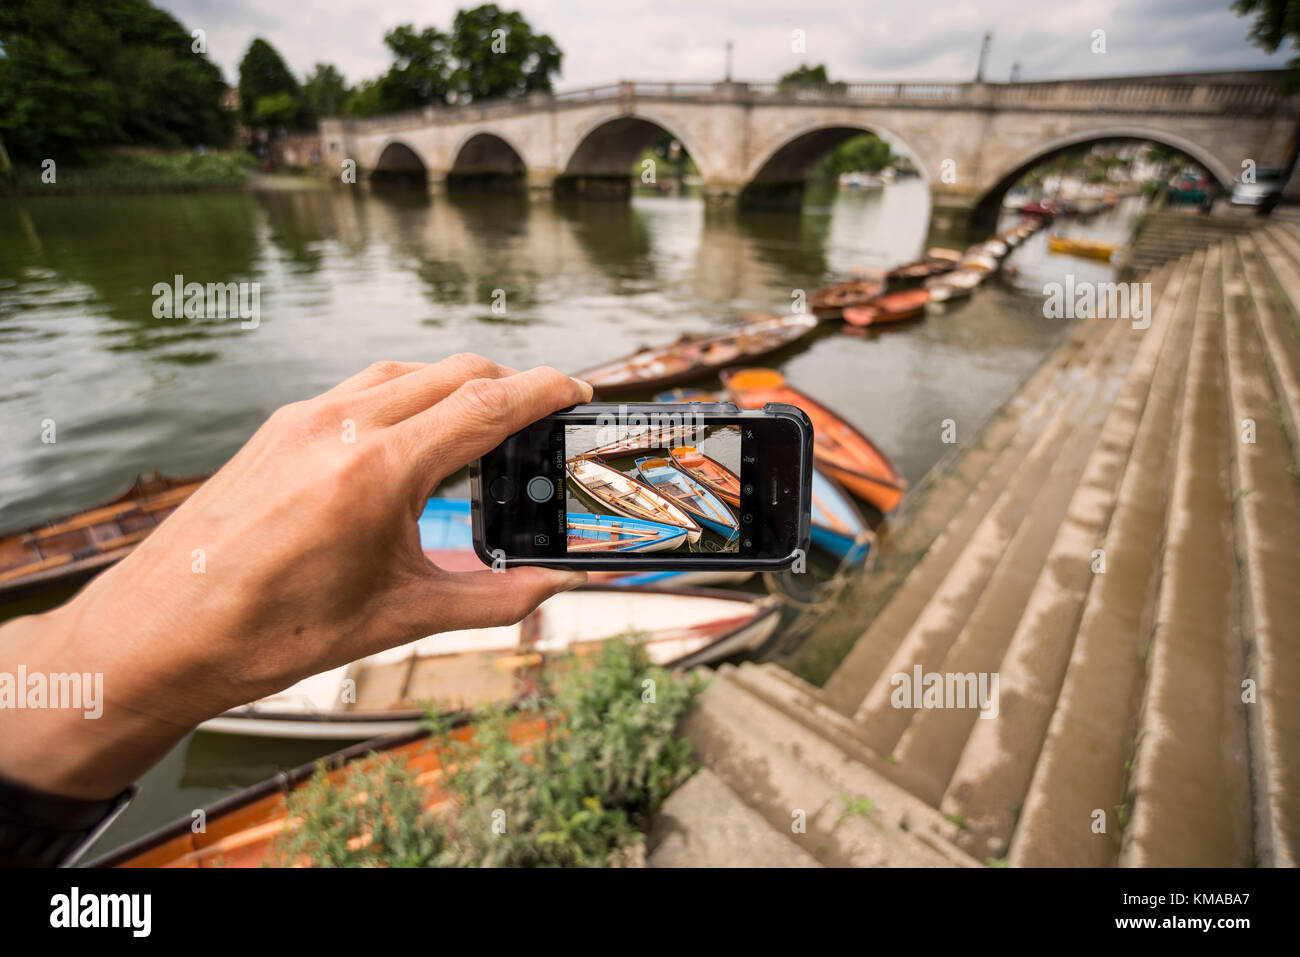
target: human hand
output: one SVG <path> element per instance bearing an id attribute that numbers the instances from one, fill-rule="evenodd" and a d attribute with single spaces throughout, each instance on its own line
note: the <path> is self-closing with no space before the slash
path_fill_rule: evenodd
<path id="1" fill-rule="evenodd" d="M 93 581 L 67 605 L 45 615 L 16 620 L 0 630 L 0 672 L 26 663 L 28 671 L 103 673 L 104 717 L 88 721 L 80 712 L 0 711 L 0 774 L 54 793 L 98 799 L 122 790 L 196 724 L 229 708 L 283 689 L 301 678 L 438 631 L 514 623 L 555 593 L 585 581 L 585 574 L 536 568 L 450 573 L 437 568 L 421 552 L 417 520 L 436 485 L 526 425 L 559 409 L 591 399 L 591 387 L 547 367 L 519 373 L 477 356 L 461 354 L 434 364 L 380 362 L 315 398 L 278 409 L 239 452 L 125 559 Z"/>

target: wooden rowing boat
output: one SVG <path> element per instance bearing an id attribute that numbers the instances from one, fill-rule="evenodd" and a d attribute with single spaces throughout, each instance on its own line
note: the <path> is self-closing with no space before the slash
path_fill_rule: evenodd
<path id="1" fill-rule="evenodd" d="M 919 283 L 930 277 L 950 271 L 956 268 L 956 261 L 945 257 L 927 258 L 895 267 L 888 272 L 887 278 L 890 288 L 899 287 Z"/>
<path id="2" fill-rule="evenodd" d="M 916 317 L 924 313 L 925 307 L 930 298 L 930 292 L 923 288 L 888 293 L 873 300 L 865 306 L 847 308 L 843 309 L 843 320 L 853 326 L 863 327 Z"/>
<path id="3" fill-rule="evenodd" d="M 846 492 L 818 467 L 814 469 L 812 485 L 811 543 L 853 566 L 864 561 L 875 538 L 860 511 Z"/>
<path id="4" fill-rule="evenodd" d="M 780 603 L 769 596 L 719 590 L 645 586 L 638 588 L 589 584 L 551 597 L 520 623 L 508 626 L 448 632 L 432 635 L 306 679 L 281 692 L 230 711 L 199 726 L 204 731 L 285 738 L 360 739 L 415 729 L 424 715 L 423 703 L 433 701 L 450 713 L 492 702 L 509 702 L 537 692 L 541 670 L 560 656 L 593 654 L 607 639 L 632 635 L 644 645 L 652 662 L 669 667 L 692 667 L 758 647 L 775 631 Z"/>
<path id="5" fill-rule="evenodd" d="M 632 355 L 577 373 L 576 377 L 591 383 L 597 394 L 606 397 L 646 390 L 661 389 L 710 374 L 734 362 L 758 358 L 778 351 L 792 344 L 817 326 L 815 316 L 794 314 L 779 316 L 748 314 L 741 325 L 723 332 L 699 336 L 684 336 L 667 346 L 643 349 Z"/>
<path id="6" fill-rule="evenodd" d="M 737 474 L 703 453 L 696 446 L 680 446 L 669 449 L 670 458 L 677 467 L 695 478 L 729 505 L 738 507 L 740 503 L 741 483 Z"/>
<path id="7" fill-rule="evenodd" d="M 1078 238 L 1067 237 L 1048 234 L 1047 243 L 1050 251 L 1086 258 L 1109 262 L 1119 248 L 1119 244 Z"/>
<path id="8" fill-rule="evenodd" d="M 126 491 L 103 505 L 36 525 L 0 538 L 0 601 L 58 588 L 79 585 L 127 555 L 205 482 L 205 476 L 164 476 L 156 470 L 138 477 Z"/>
<path id="9" fill-rule="evenodd" d="M 330 783 L 341 787 L 351 773 L 373 769 L 381 761 L 393 761 L 401 765 L 428 794 L 425 810 L 434 812 L 447 803 L 447 795 L 440 788 L 443 750 L 431 748 L 429 733 L 422 730 L 387 736 L 364 742 L 274 776 L 258 784 L 221 799 L 203 809 L 204 829 L 195 831 L 192 814 L 141 837 L 90 863 L 92 867 L 137 868 L 253 868 L 276 864 L 275 841 L 279 835 L 299 825 L 287 815 L 287 796 L 307 785 L 323 763 Z M 532 714 L 521 714 L 511 722 L 508 733 L 513 744 L 526 745 L 546 732 L 546 722 Z M 455 719 L 450 735 L 456 742 L 470 739 L 475 730 L 467 715 Z"/>
<path id="10" fill-rule="evenodd" d="M 579 457 L 566 462 L 566 471 L 575 490 L 596 505 L 599 510 L 634 518 L 685 528 L 689 543 L 693 544 L 699 540 L 701 529 L 694 519 L 676 503 L 650 487 L 595 458 Z"/>
<path id="11" fill-rule="evenodd" d="M 884 292 L 885 288 L 885 281 L 883 277 L 872 277 L 851 279 L 820 290 L 814 293 L 809 302 L 809 307 L 813 314 L 821 319 L 839 318 L 844 308 L 861 305 Z"/>
<path id="12" fill-rule="evenodd" d="M 723 370 L 722 380 L 729 393 L 739 406 L 748 409 L 760 408 L 769 402 L 789 403 L 800 408 L 808 415 L 814 426 L 814 455 L 823 470 L 857 496 L 887 513 L 897 506 L 906 490 L 908 483 L 887 456 L 869 438 L 826 407 L 787 384 L 779 371 L 761 368 Z"/>
<path id="13" fill-rule="evenodd" d="M 955 263 L 959 261 L 962 257 L 962 253 L 957 250 L 941 247 L 932 247 L 927 249 L 925 255 L 927 259 L 945 259 Z"/>
<path id="14" fill-rule="evenodd" d="M 675 425 L 654 425 L 629 431 L 616 441 L 587 451 L 584 455 L 610 458 L 618 458 L 635 452 L 666 448 L 697 437 L 700 428 L 694 424 L 677 424 Z"/>
<path id="15" fill-rule="evenodd" d="M 636 459 L 637 470 L 644 482 L 674 501 L 690 514 L 700 524 L 723 536 L 729 542 L 739 534 L 739 524 L 737 518 L 720 498 L 687 472 L 677 469 L 669 458 L 648 456 Z"/>
<path id="16" fill-rule="evenodd" d="M 566 516 L 567 547 L 570 553 L 602 551 L 644 553 L 675 549 L 686 540 L 687 532 L 685 528 L 613 515 L 601 515 L 579 512 L 569 512 Z"/>
<path id="17" fill-rule="evenodd" d="M 936 278 L 927 283 L 931 303 L 942 303 L 951 299 L 969 295 L 986 277 L 987 273 L 981 270 L 969 269 L 961 269 Z"/>

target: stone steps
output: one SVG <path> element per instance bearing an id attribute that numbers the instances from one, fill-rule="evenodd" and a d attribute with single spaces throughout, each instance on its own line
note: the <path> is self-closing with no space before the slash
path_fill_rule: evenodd
<path id="1" fill-rule="evenodd" d="M 1154 632 L 1130 783 L 1131 820 L 1124 831 L 1119 863 L 1126 866 L 1241 866 L 1254 859 L 1245 715 L 1240 696 L 1244 664 L 1238 623 L 1236 558 L 1225 545 L 1232 537 L 1232 493 L 1227 474 L 1232 453 L 1221 351 L 1223 316 L 1221 247 L 1210 247 L 1197 304 L 1170 504 Z"/>
<path id="2" fill-rule="evenodd" d="M 959 553 L 939 582 L 924 582 L 924 603 L 908 628 L 892 635 L 896 649 L 879 673 L 854 717 L 863 724 L 869 741 L 881 754 L 891 754 L 914 714 L 914 709 L 895 707 L 893 675 L 912 674 L 918 665 L 925 672 L 936 670 L 979 605 L 980 598 L 1016 538 L 1017 532 L 1051 483 L 1063 448 L 1075 448 L 1074 433 L 1092 425 L 1095 409 L 1109 404 L 1108 393 L 1116 377 L 1105 373 L 1117 363 L 1116 352 L 1124 342 L 1123 324 L 1107 320 L 1094 320 L 1109 325 L 1102 345 L 1082 372 L 1078 387 L 1066 396 L 1013 473 L 1001 478 L 999 493 L 963 544 Z"/>
<path id="3" fill-rule="evenodd" d="M 681 727 L 701 761 L 773 829 L 819 862 L 831 866 L 975 866 L 979 864 L 952 845 L 955 828 L 934 811 L 845 752 L 834 743 L 753 693 L 737 676 L 737 668 L 723 664 Z M 765 681 L 760 669 L 750 665 L 746 681 Z"/>
<path id="4" fill-rule="evenodd" d="M 912 490 L 899 509 L 878 530 L 865 580 L 848 596 L 839 615 L 846 620 L 827 623 L 858 637 L 822 689 L 828 704 L 851 715 L 861 702 L 863 675 L 876 675 L 882 665 L 878 660 L 879 650 L 873 642 L 861 640 L 861 620 L 875 620 L 886 606 L 898 601 L 891 614 L 903 614 L 898 588 L 921 561 L 933 564 L 966 533 L 970 518 L 977 515 L 978 501 L 999 482 L 988 473 L 1014 468 L 1014 456 L 1021 451 L 1068 389 L 1077 385 L 1080 376 L 1073 363 L 1084 360 L 1096 349 L 1106 328 L 1100 324 L 1078 322 L 1062 346 L 1030 377 L 1012 399 L 990 419 L 970 446 L 956 450 Z"/>
<path id="5" fill-rule="evenodd" d="M 1268 367 L 1259 293 L 1251 296 L 1237 245 L 1225 247 L 1225 349 L 1232 423 L 1237 427 L 1233 477 L 1238 571 L 1242 581 L 1243 619 L 1246 642 L 1246 676 L 1256 683 L 1256 702 L 1246 708 L 1251 744 L 1255 802 L 1257 864 L 1293 867 L 1300 865 L 1300 700 L 1295 693 L 1295 681 L 1300 675 L 1300 641 L 1296 641 L 1300 610 L 1300 488 L 1295 468 L 1295 448 L 1272 409 L 1277 402 L 1276 381 L 1251 372 Z M 1249 419 L 1254 435 L 1244 428 Z"/>
<path id="6" fill-rule="evenodd" d="M 956 674 L 998 674 L 997 717 L 980 720 L 974 710 L 934 710 L 919 715 L 897 752 L 901 763 L 915 764 L 942 811 L 965 822 L 964 845 L 981 857 L 1005 857 L 1018 810 L 1023 803 L 1088 599 L 1111 546 L 1107 534 L 1150 391 L 1152 378 L 1186 278 L 1184 262 L 1165 288 L 1149 328 L 1128 330 L 1136 353 L 1115 402 L 1099 411 L 1105 417 L 1094 444 L 1075 436 L 1061 458 L 1075 457 L 1069 473 L 1059 477 L 1061 487 L 1026 522 L 1025 530 L 1034 529 L 1018 556 L 1009 551 L 1006 560 L 1016 562 L 1002 582 L 991 582 L 982 602 L 1002 611 L 973 620 L 939 671 Z"/>
<path id="7" fill-rule="evenodd" d="M 821 867 L 820 863 L 783 834 L 770 826 L 761 816 L 742 801 L 716 774 L 706 767 L 698 770 L 687 782 L 672 793 L 661 808 L 647 837 L 647 866 L 658 868 L 688 867 Z"/>

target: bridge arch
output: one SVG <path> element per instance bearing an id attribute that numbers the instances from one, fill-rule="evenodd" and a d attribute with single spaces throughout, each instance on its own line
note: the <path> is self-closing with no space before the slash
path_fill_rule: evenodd
<path id="1" fill-rule="evenodd" d="M 1204 147 L 1180 136 L 1160 129 L 1132 126 L 1115 126 L 1079 131 L 1038 144 L 1027 154 L 995 175 L 990 186 L 979 199 L 972 213 L 971 220 L 973 226 L 984 228 L 995 227 L 1005 193 L 1028 172 L 1062 154 L 1093 144 L 1118 141 L 1151 142 L 1173 148 L 1196 161 L 1225 189 L 1230 189 L 1235 175 L 1221 160 Z"/>
<path id="2" fill-rule="evenodd" d="M 584 183 L 583 192 L 601 192 L 592 186 L 604 180 L 611 192 L 627 193 L 637 157 L 661 135 L 668 134 L 681 143 L 704 176 L 709 163 L 698 147 L 696 137 L 689 132 L 683 132 L 681 123 L 638 108 L 635 112 L 609 113 L 598 117 L 577 130 L 571 144 L 559 154 L 565 158 L 560 174 L 561 180 L 571 183 Z"/>
<path id="3" fill-rule="evenodd" d="M 453 149 L 451 165 L 447 175 L 448 188 L 472 186 L 509 187 L 523 188 L 527 169 L 522 153 L 506 135 L 494 129 L 474 129 L 463 136 Z"/>
<path id="4" fill-rule="evenodd" d="M 371 180 L 388 181 L 427 181 L 427 164 L 414 148 L 397 138 L 390 138 L 383 143 L 377 151 L 375 164 L 370 173 Z"/>
<path id="5" fill-rule="evenodd" d="M 802 198 L 803 186 L 812 170 L 826 155 L 846 141 L 862 134 L 876 134 L 910 159 L 924 181 L 929 182 L 929 168 L 915 148 L 897 133 L 869 119 L 844 118 L 835 120 L 821 120 L 785 130 L 756 151 L 745 170 L 741 201 L 748 205 L 798 205 Z"/>

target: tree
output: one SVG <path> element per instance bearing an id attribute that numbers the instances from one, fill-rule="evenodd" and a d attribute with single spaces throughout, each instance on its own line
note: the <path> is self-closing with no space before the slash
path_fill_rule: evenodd
<path id="1" fill-rule="evenodd" d="M 302 86 L 302 104 L 304 112 L 314 119 L 341 115 L 349 93 L 347 86 L 341 73 L 331 64 L 317 63 L 312 74 L 308 75 Z"/>
<path id="2" fill-rule="evenodd" d="M 293 115 L 285 125 L 291 125 L 298 116 L 301 106 L 301 92 L 297 81 L 278 52 L 267 41 L 255 37 L 240 63 L 238 91 L 240 102 L 240 115 L 245 125 L 255 129 L 267 129 L 265 121 L 258 113 L 258 103 L 264 99 L 284 94 L 292 99 L 294 106 Z"/>
<path id="3" fill-rule="evenodd" d="M 519 95 L 534 91 L 552 91 L 551 77 L 560 71 L 562 53 L 548 34 L 536 34 L 520 12 L 502 10 L 495 4 L 487 4 L 468 10 L 459 10 L 454 21 L 451 42 L 451 52 L 456 62 L 451 84 L 459 100 L 463 101 Z"/>
<path id="4" fill-rule="evenodd" d="M 836 177 L 841 173 L 862 171 L 874 173 L 894 164 L 897 159 L 888 143 L 874 134 L 866 133 L 853 137 L 846 141 L 826 156 L 819 166 L 818 173 L 827 177 Z"/>
<path id="5" fill-rule="evenodd" d="M 1292 50 L 1300 50 L 1300 0 L 1235 0 L 1231 8 L 1239 16 L 1255 15 L 1255 20 L 1249 34 L 1250 41 L 1270 53 L 1276 52 L 1285 42 L 1290 41 Z M 1288 63 L 1289 73 L 1286 85 L 1288 91 L 1293 92 L 1300 88 L 1300 55 L 1295 55 Z"/>
<path id="6" fill-rule="evenodd" d="M 846 88 L 846 84 L 842 82 L 833 83 L 829 81 L 827 71 L 823 63 L 813 67 L 806 65 L 801 65 L 796 69 L 781 76 L 778 81 L 778 88 L 783 91 L 795 91 L 800 89 L 819 88 L 825 88 L 834 91 L 841 92 Z"/>
<path id="7" fill-rule="evenodd" d="M 195 48 L 194 37 L 175 18 L 144 0 L 3 0 L 0 11 L 0 131 L 15 162 L 61 157 L 83 158 L 101 146 L 135 144 L 165 146 L 224 145 L 230 137 L 230 120 L 220 102 L 225 86 L 220 70 Z"/>
<path id="8" fill-rule="evenodd" d="M 435 28 L 429 27 L 417 32 L 412 24 L 397 26 L 386 34 L 384 40 L 394 57 L 394 63 L 385 74 L 374 80 L 363 81 L 347 99 L 345 110 L 349 115 L 366 116 L 387 112 L 414 109 L 434 103 L 445 103 L 450 89 L 449 37 Z"/>

